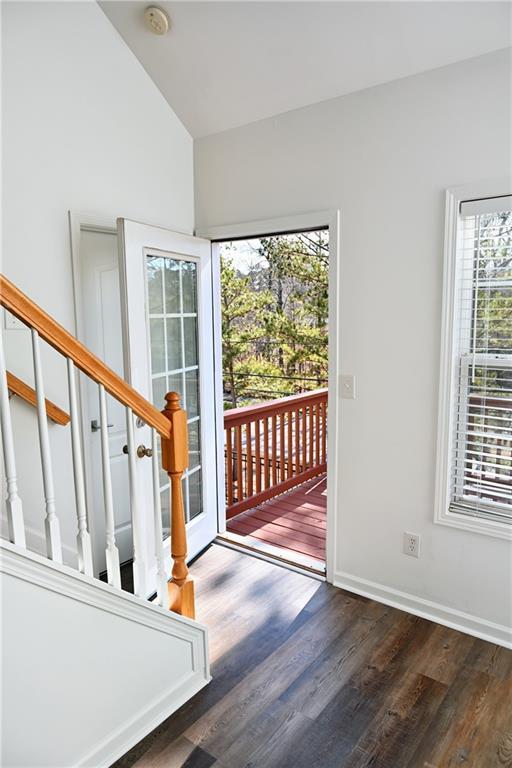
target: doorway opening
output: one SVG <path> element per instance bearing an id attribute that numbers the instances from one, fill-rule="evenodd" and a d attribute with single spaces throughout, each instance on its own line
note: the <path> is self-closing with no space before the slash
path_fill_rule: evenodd
<path id="1" fill-rule="evenodd" d="M 335 211 L 298 216 L 276 222 L 255 222 L 233 228 L 215 228 L 206 239 L 121 219 L 117 223 L 84 214 L 71 214 L 72 251 L 78 337 L 131 383 L 147 399 L 159 407 L 166 391 L 177 391 L 189 420 L 189 467 L 183 483 L 189 560 L 197 555 L 220 533 L 228 542 L 301 569 L 307 569 L 332 580 L 335 559 L 337 478 L 327 471 L 327 454 L 333 467 L 336 463 L 338 436 L 336 412 L 338 385 L 339 214 Z M 168 478 L 156 471 L 146 448 L 153 441 L 143 420 L 133 422 L 135 443 L 144 449 L 144 459 L 138 453 L 133 475 L 140 490 L 137 514 L 116 495 L 115 538 L 119 543 L 121 561 L 130 562 L 136 541 L 143 558 L 139 558 L 138 592 L 154 592 L 158 573 L 153 564 L 162 539 L 163 572 L 170 572 Z M 98 436 L 98 393 L 81 392 L 87 494 L 92 538 L 105 525 L 99 466 L 91 455 Z M 230 288 L 240 311 L 223 374 L 219 257 L 222 250 L 224 292 Z M 126 418 L 113 412 L 107 399 L 107 416 L 112 471 L 127 472 L 123 442 Z M 160 518 L 162 531 L 155 540 L 147 534 L 149 518 Z M 95 568 L 102 573 L 105 553 L 96 551 Z M 152 451 L 159 467 L 160 458 L 156 449 Z"/>
<path id="2" fill-rule="evenodd" d="M 329 229 L 325 228 L 216 242 L 220 265 L 220 285 L 226 532 L 224 536 L 232 543 L 318 573 L 325 573 L 326 548 L 327 492 L 328 333 L 329 309 Z"/>

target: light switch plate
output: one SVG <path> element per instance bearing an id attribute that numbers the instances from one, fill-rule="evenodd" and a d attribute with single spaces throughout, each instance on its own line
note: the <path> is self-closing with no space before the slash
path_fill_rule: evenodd
<path id="1" fill-rule="evenodd" d="M 12 314 L 6 310 L 4 310 L 4 325 L 6 330 L 27 330 L 27 326 Z"/>
<path id="2" fill-rule="evenodd" d="M 355 399 L 355 375 L 341 375 L 341 397 L 344 399 Z"/>

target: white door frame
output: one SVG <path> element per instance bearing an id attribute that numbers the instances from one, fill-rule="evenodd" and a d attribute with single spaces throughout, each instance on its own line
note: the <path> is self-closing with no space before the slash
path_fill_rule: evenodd
<path id="1" fill-rule="evenodd" d="M 341 279 L 340 244 L 340 211 L 334 209 L 277 218 L 201 228 L 195 234 L 212 241 L 212 281 L 214 300 L 220 291 L 220 267 L 217 242 L 233 239 L 247 239 L 274 234 L 283 234 L 325 228 L 329 231 L 328 357 L 328 441 L 326 547 L 326 577 L 328 582 L 333 582 L 336 559 L 337 528 L 339 504 L 339 473 L 335 470 L 339 466 L 340 420 L 341 413 L 340 402 L 341 321 L 340 312 Z M 216 418 L 218 526 L 221 533 L 226 529 L 224 481 L 224 435 L 222 397 L 222 344 L 219 312 L 214 314 L 215 414 Z"/>

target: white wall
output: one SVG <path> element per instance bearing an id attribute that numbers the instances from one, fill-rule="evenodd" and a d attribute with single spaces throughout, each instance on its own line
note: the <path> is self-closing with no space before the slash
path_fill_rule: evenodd
<path id="1" fill-rule="evenodd" d="M 67 213 L 70 208 L 158 223 L 189 233 L 193 227 L 193 144 L 190 136 L 95 2 L 2 3 L 3 29 L 3 247 L 2 271 L 33 299 L 57 318 L 68 330 L 75 332 L 69 235 Z M 21 490 L 29 525 L 34 528 L 31 544 L 40 548 L 43 516 L 41 482 L 34 413 L 23 405 L 13 403 L 17 443 Z M 51 438 L 55 451 L 55 473 L 58 477 L 57 508 L 69 557 L 74 547 L 76 522 L 73 518 L 69 441 L 69 429 L 51 426 Z M 31 380 L 32 372 L 28 332 L 6 331 L 7 362 L 12 371 Z M 45 357 L 47 396 L 67 409 L 65 368 L 51 351 Z"/>
<path id="2" fill-rule="evenodd" d="M 506 52 L 499 52 L 315 105 L 195 141 L 196 224 L 198 228 L 332 208 L 341 209 L 341 369 L 356 375 L 357 400 L 341 402 L 340 498 L 336 569 L 339 581 L 375 593 L 383 586 L 381 597 L 392 600 L 396 590 L 414 595 L 416 610 L 423 599 L 446 607 L 453 620 L 453 608 L 483 620 L 477 628 L 485 634 L 487 623 L 509 624 L 511 608 L 509 546 L 505 541 L 432 524 L 433 517 L 443 254 L 444 192 L 448 186 L 503 176 L 510 167 L 509 58 Z M 401 554 L 404 530 L 421 534 L 421 557 L 417 560 Z"/>
<path id="3" fill-rule="evenodd" d="M 123 593 L 115 593 L 108 586 L 2 543 L 0 555 L 2 614 L 2 724 L 1 764 L 7 768 L 56 768 L 109 766 L 205 685 L 209 679 L 206 627 Z"/>

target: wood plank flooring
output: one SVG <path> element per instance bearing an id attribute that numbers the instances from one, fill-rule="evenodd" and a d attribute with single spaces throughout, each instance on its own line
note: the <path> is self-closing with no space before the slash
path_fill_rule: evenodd
<path id="1" fill-rule="evenodd" d="M 512 652 L 243 554 L 214 545 L 191 568 L 196 581 L 198 619 L 209 626 L 213 681 L 115 764 L 116 768 L 357 768 L 512 768 Z"/>
<path id="2" fill-rule="evenodd" d="M 326 474 L 297 486 L 292 490 L 241 514 L 227 521 L 227 531 L 247 537 L 254 538 L 262 541 L 313 557 L 316 561 L 325 561 L 326 513 Z"/>

